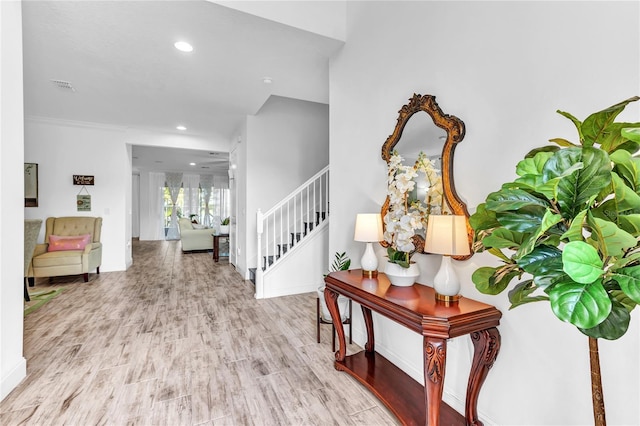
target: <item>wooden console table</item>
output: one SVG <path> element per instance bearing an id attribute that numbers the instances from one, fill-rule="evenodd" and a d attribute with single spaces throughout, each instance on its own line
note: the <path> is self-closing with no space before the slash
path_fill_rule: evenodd
<path id="1" fill-rule="evenodd" d="M 404 424 L 437 426 L 441 420 L 449 424 L 465 424 L 465 419 L 442 401 L 445 371 L 447 339 L 469 334 L 474 345 L 474 353 L 466 395 L 465 416 L 467 425 L 482 425 L 477 416 L 477 399 L 482 385 L 499 352 L 501 340 L 497 327 L 502 315 L 495 307 L 464 297 L 457 303 L 435 301 L 435 291 L 430 287 L 418 284 L 408 287 L 393 287 L 382 272 L 375 278 L 363 278 L 361 270 L 331 272 L 325 279 L 325 299 L 333 320 L 339 338 L 339 349 L 335 355 L 335 369 L 349 373 L 378 397 L 398 418 Z M 422 335 L 424 354 L 424 387 L 375 351 L 372 311 L 397 322 Z M 361 305 L 368 337 L 365 350 L 346 357 L 345 333 L 340 318 L 337 301 L 339 294 L 347 297 Z"/>
<path id="2" fill-rule="evenodd" d="M 229 234 L 212 234 L 213 238 L 213 260 L 218 263 L 220 256 L 220 251 L 219 247 L 220 243 L 220 238 L 224 238 L 229 239 Z"/>

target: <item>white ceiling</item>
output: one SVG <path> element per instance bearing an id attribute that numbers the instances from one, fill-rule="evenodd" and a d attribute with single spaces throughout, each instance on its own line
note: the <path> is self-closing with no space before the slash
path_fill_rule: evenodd
<path id="1" fill-rule="evenodd" d="M 231 141 L 235 137 L 245 116 L 256 114 L 269 96 L 275 95 L 328 104 L 328 60 L 344 44 L 339 41 L 264 19 L 206 1 L 185 1 L 23 1 L 24 102 L 26 116 L 106 124 L 169 133 L 184 133 L 211 140 Z M 184 167 L 175 162 L 185 160 L 175 150 L 134 148 L 134 169 L 143 165 L 159 171 Z M 179 52 L 172 44 L 179 40 L 186 40 L 195 47 L 192 53 Z M 74 90 L 57 87 L 51 80 L 69 81 Z M 208 152 L 194 152 L 201 161 L 212 161 Z M 184 124 L 188 130 L 181 132 L 175 129 L 178 124 Z M 274 80 L 269 86 L 262 81 L 267 76 Z"/>

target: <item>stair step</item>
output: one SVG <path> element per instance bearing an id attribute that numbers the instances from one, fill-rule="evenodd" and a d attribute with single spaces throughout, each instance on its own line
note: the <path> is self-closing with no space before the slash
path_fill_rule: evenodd
<path id="1" fill-rule="evenodd" d="M 282 255 L 286 253 L 287 252 L 291 245 L 287 243 L 288 244 L 279 244 L 277 245 L 278 249 L 278 255 Z"/>
<path id="2" fill-rule="evenodd" d="M 295 233 L 291 233 L 291 241 L 290 245 L 292 246 L 297 242 L 299 242 L 303 235 L 303 233 L 301 232 L 297 232 Z"/>
<path id="3" fill-rule="evenodd" d="M 267 269 L 266 268 L 267 266 L 271 266 L 274 262 L 280 258 L 280 255 L 270 255 L 266 256 L 263 256 L 263 271 Z"/>
<path id="4" fill-rule="evenodd" d="M 305 235 L 309 232 L 313 230 L 314 226 L 314 222 L 304 222 L 304 235 Z"/>

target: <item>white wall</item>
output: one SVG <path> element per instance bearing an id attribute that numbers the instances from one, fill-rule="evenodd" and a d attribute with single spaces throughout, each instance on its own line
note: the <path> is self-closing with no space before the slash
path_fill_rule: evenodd
<path id="1" fill-rule="evenodd" d="M 25 162 L 37 163 L 39 176 L 39 206 L 32 208 L 25 208 L 25 218 L 40 218 L 44 222 L 47 217 L 74 216 L 101 216 L 103 220 L 101 239 L 103 246 L 103 254 L 101 272 L 125 270 L 130 261 L 130 232 L 127 228 L 130 202 L 126 198 L 131 196 L 131 169 L 130 154 L 124 141 L 126 133 L 121 129 L 91 125 L 66 123 L 41 120 L 27 119 L 25 123 Z M 83 187 L 73 185 L 72 175 L 95 175 L 95 186 L 85 186 L 91 197 L 91 212 L 77 212 L 76 197 Z M 43 242 L 45 229 L 43 225 L 38 240 L 39 244 Z"/>
<path id="2" fill-rule="evenodd" d="M 246 116 L 239 129 L 236 139 L 232 144 L 229 156 L 231 177 L 230 175 L 231 222 L 230 236 L 235 234 L 235 238 L 230 238 L 230 251 L 229 262 L 234 265 L 236 270 L 245 277 L 248 272 L 244 250 L 246 238 L 247 213 L 246 208 L 247 199 L 246 195 L 247 185 L 246 166 L 247 162 L 246 157 L 247 145 L 246 141 L 247 129 L 246 127 L 247 121 Z"/>
<path id="3" fill-rule="evenodd" d="M 312 1 L 306 0 L 296 2 L 292 1 L 284 2 L 262 1 L 211 1 L 218 4 L 298 28 L 339 40 L 345 40 L 346 1 Z"/>
<path id="4" fill-rule="evenodd" d="M 22 329 L 23 325 L 23 286 L 20 282 L 23 278 L 23 214 L 24 198 L 23 171 L 24 155 L 22 73 L 22 55 L 21 2 L 4 2 L 0 3 L 0 91 L 0 401 L 26 376 L 26 361 L 23 355 Z"/>
<path id="5" fill-rule="evenodd" d="M 247 117 L 246 135 L 243 150 L 247 162 L 236 170 L 237 175 L 245 175 L 246 192 L 244 200 L 240 200 L 238 218 L 245 221 L 245 234 L 238 232 L 238 241 L 237 248 L 241 250 L 237 257 L 237 266 L 243 265 L 247 268 L 256 267 L 256 212 L 259 207 L 264 213 L 292 191 L 327 165 L 329 160 L 329 126 L 328 122 L 329 110 L 327 105 L 272 96 L 261 109 L 257 115 Z M 238 269 L 245 278 L 248 278 L 248 269 Z"/>
<path id="6" fill-rule="evenodd" d="M 395 126 L 398 110 L 414 92 L 435 95 L 445 113 L 456 115 L 466 123 L 467 134 L 455 153 L 456 188 L 472 210 L 500 184 L 515 177 L 515 165 L 529 149 L 546 144 L 548 139 L 558 137 L 576 138 L 573 125 L 555 112 L 558 108 L 572 113 L 579 118 L 640 93 L 639 2 L 437 2 L 348 2 L 347 41 L 330 66 L 330 136 L 331 192 L 330 253 L 346 250 L 358 268 L 363 246 L 352 241 L 356 213 L 378 211 L 385 197 L 386 166 L 379 153 L 382 145 Z M 475 268 L 495 261 L 485 255 L 475 255 L 470 261 L 456 263 L 463 286 L 461 294 L 496 305 L 504 314 L 501 324 L 502 349 L 479 397 L 480 416 L 488 423 L 511 425 L 592 424 L 587 337 L 556 319 L 545 302 L 509 310 L 506 294 L 491 297 L 476 292 L 470 277 Z M 615 342 L 600 342 L 607 421 L 612 425 L 640 424 L 640 373 L 639 369 L 640 311 L 636 308 L 628 334 Z M 417 379 L 422 382 L 421 337 L 384 319 L 376 318 L 376 348 Z M 462 412 L 472 346 L 465 337 L 449 342 L 445 400 Z M 438 263 L 431 260 L 436 256 L 418 256 L 421 267 L 431 273 Z M 619 118 L 638 122 L 639 106 L 634 104 Z M 364 331 L 361 321 L 355 321 L 354 338 L 363 345 Z"/>

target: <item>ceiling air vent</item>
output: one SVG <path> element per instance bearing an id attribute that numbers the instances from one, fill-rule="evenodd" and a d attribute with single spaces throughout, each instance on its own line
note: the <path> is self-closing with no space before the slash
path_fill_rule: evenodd
<path id="1" fill-rule="evenodd" d="M 56 86 L 61 89 L 68 90 L 75 92 L 75 89 L 70 82 L 61 80 L 51 80 L 52 83 Z"/>

